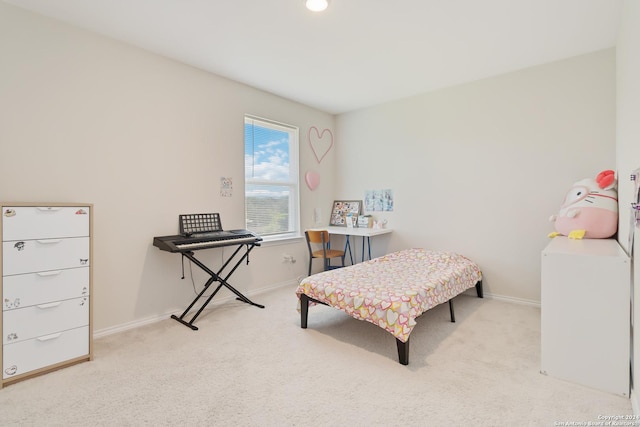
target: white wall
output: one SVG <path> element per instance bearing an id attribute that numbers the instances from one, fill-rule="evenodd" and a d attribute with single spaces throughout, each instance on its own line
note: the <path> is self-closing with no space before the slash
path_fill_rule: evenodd
<path id="1" fill-rule="evenodd" d="M 334 166 L 333 150 L 318 166 L 307 140 L 308 127 L 333 128 L 333 116 L 141 50 L 19 9 L 0 2 L 0 199 L 4 202 L 94 202 L 94 329 L 98 332 L 183 309 L 194 296 L 190 279 L 180 280 L 180 256 L 163 252 L 152 246 L 153 236 L 177 233 L 179 213 L 220 212 L 224 229 L 244 227 L 243 174 L 243 115 L 247 113 L 299 126 L 301 174 L 311 169 L 321 172 L 322 182 L 314 193 L 301 186 L 303 227 L 311 225 L 313 205 L 330 206 L 334 176 L 329 172 Z M 293 244 L 261 247 L 252 252 L 249 265 L 240 267 L 229 282 L 247 295 L 291 281 L 306 272 L 307 246 L 300 240 Z M 206 263 L 217 269 L 228 250 L 201 251 Z M 233 178 L 234 193 L 232 198 L 221 197 L 219 179 L 224 176 Z M 282 264 L 282 253 L 294 254 L 297 264 Z M 194 266 L 196 287 L 207 278 Z"/>
<path id="2" fill-rule="evenodd" d="M 477 261 L 482 268 L 487 293 L 534 302 L 540 302 L 540 252 L 548 242 L 547 234 L 554 229 L 547 219 L 557 212 L 565 194 L 574 182 L 607 169 L 615 169 L 615 51 L 610 49 L 434 92 L 338 116 L 336 125 L 339 144 L 336 153 L 338 165 L 336 197 L 362 198 L 366 189 L 393 189 L 395 201 L 394 212 L 373 212 L 386 220 L 394 231 L 378 250 L 394 250 L 416 246 L 459 252 Z"/>
<path id="3" fill-rule="evenodd" d="M 620 215 L 620 227 L 619 240 L 622 246 L 629 249 L 630 217 L 630 204 L 633 200 L 633 184 L 628 178 L 631 172 L 640 167 L 640 54 L 640 3 L 634 0 L 625 0 L 621 26 L 617 46 L 617 158 L 618 170 L 621 176 L 620 183 L 619 202 L 621 210 Z M 640 384 L 640 375 L 637 370 L 640 365 L 640 335 L 637 330 L 640 317 L 640 277 L 637 273 L 640 269 L 635 255 L 633 261 L 636 273 L 633 279 L 633 298 L 634 302 L 633 311 L 634 324 L 633 333 L 633 373 L 632 382 L 636 385 Z M 637 392 L 633 390 L 632 397 L 635 413 L 640 409 Z M 640 230 L 636 228 L 636 243 L 633 254 L 638 254 L 638 234 Z"/>
<path id="4" fill-rule="evenodd" d="M 242 115 L 248 113 L 300 126 L 301 145 L 301 177 L 309 170 L 319 171 L 322 181 L 316 192 L 301 185 L 302 228 L 313 226 L 313 208 L 320 207 L 326 223 L 332 199 L 362 199 L 365 190 L 391 188 L 395 196 L 395 211 L 384 215 L 395 233 L 373 239 L 374 255 L 411 246 L 456 250 L 478 261 L 484 270 L 487 293 L 536 302 L 540 299 L 539 271 L 540 253 L 552 228 L 546 218 L 556 212 L 565 193 L 574 181 L 615 165 L 615 52 L 611 49 L 338 116 L 334 132 L 337 144 L 319 166 L 308 145 L 308 127 L 334 128 L 334 116 L 310 108 L 49 19 L 0 3 L 0 183 L 1 201 L 78 201 L 95 203 L 94 318 L 97 332 L 162 315 L 185 307 L 194 294 L 189 280 L 180 280 L 180 256 L 157 251 L 151 244 L 153 236 L 175 233 L 180 213 L 220 212 L 225 229 L 243 226 Z M 307 271 L 307 255 L 303 241 L 290 244 L 257 248 L 252 254 L 250 263 L 235 274 L 231 283 L 248 294 L 292 281 Z M 234 197 L 219 197 L 219 177 L 233 177 Z M 215 266 L 221 263 L 222 251 L 211 251 L 205 260 Z M 280 262 L 285 251 L 299 260 L 292 266 Z M 207 279 L 196 270 L 195 286 Z"/>

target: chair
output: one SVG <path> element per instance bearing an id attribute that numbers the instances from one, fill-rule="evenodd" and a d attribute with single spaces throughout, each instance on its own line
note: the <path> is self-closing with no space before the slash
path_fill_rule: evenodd
<path id="1" fill-rule="evenodd" d="M 329 269 L 344 267 L 345 251 L 330 249 L 329 233 L 325 230 L 306 230 L 305 234 L 310 257 L 309 264 L 309 270 L 308 274 L 311 275 L 313 258 L 322 258 L 324 261 L 324 271 L 331 270 Z M 331 266 L 331 258 L 341 258 L 342 263 L 341 266 Z"/>

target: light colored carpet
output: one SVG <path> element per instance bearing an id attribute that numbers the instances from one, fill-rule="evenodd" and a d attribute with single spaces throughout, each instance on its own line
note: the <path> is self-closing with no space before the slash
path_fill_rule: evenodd
<path id="1" fill-rule="evenodd" d="M 411 335 L 410 364 L 404 367 L 397 362 L 395 339 L 382 329 L 325 306 L 310 307 L 308 330 L 300 329 L 294 287 L 286 287 L 251 297 L 254 301 L 267 305 L 264 310 L 236 301 L 211 306 L 195 323 L 201 330 L 193 331 L 171 319 L 95 340 L 95 360 L 0 389 L 0 426 L 114 426 L 175 425 L 204 426 L 400 426 L 409 425 L 494 426 L 553 426 L 555 421 L 597 422 L 599 415 L 632 414 L 630 399 L 577 385 L 540 374 L 540 309 L 466 294 L 455 299 L 456 323 L 451 323 L 446 303 L 423 315 Z"/>

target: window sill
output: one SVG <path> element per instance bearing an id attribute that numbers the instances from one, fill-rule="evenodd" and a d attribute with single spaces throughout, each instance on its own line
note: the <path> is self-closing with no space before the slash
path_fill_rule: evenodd
<path id="1" fill-rule="evenodd" d="M 261 246 L 267 247 L 272 246 L 291 244 L 298 243 L 304 241 L 304 238 L 301 236 L 290 236 L 286 237 L 271 237 L 273 238 L 265 237 L 261 244 Z"/>

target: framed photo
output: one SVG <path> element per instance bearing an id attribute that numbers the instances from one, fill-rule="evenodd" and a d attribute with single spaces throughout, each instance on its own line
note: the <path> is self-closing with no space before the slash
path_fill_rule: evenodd
<path id="1" fill-rule="evenodd" d="M 329 226 L 347 226 L 347 216 L 352 217 L 357 219 L 358 215 L 362 214 L 363 204 L 362 200 L 335 200 L 333 203 L 331 213 Z"/>

